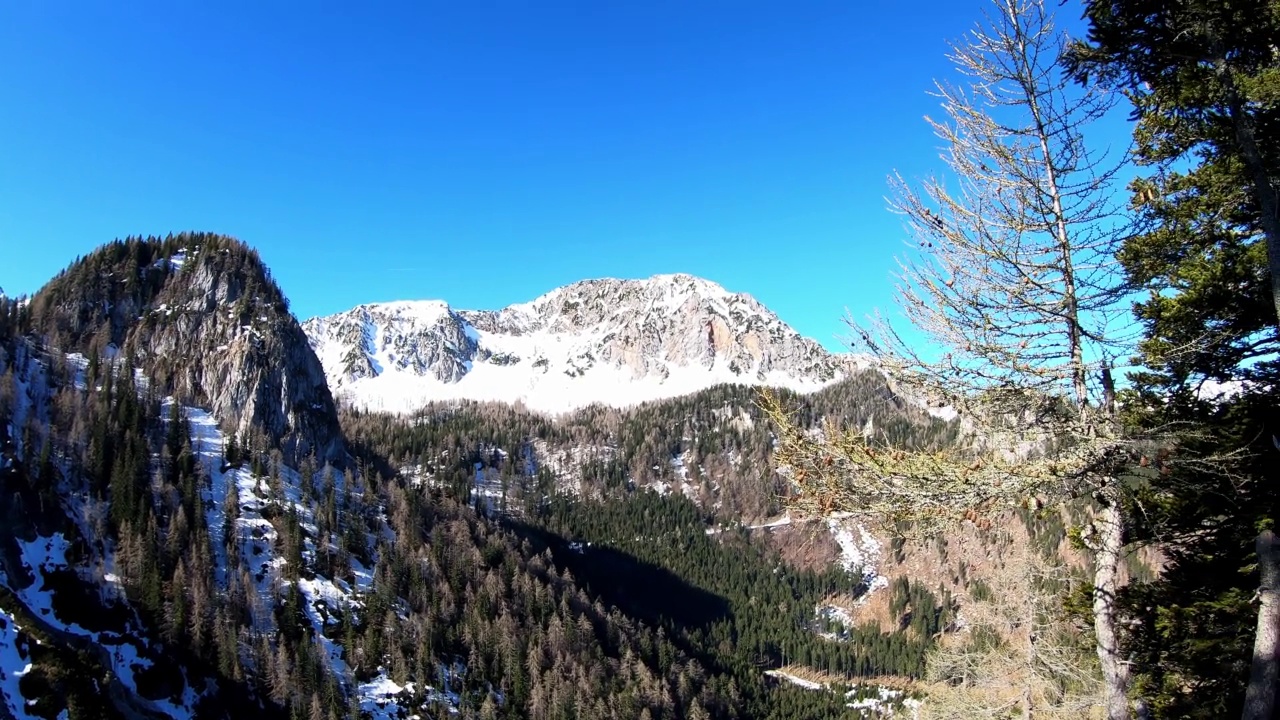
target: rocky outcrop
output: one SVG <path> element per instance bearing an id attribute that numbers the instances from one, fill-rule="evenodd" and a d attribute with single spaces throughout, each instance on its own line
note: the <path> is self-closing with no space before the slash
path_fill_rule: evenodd
<path id="1" fill-rule="evenodd" d="M 339 377 L 350 380 L 376 376 L 389 367 L 424 376 L 431 376 L 445 382 L 456 382 L 466 374 L 472 362 L 482 355 L 476 338 L 465 321 L 443 303 L 434 301 L 406 301 L 359 306 L 351 311 L 330 317 L 309 320 L 305 327 L 312 343 L 319 337 L 329 338 L 344 349 L 338 369 Z"/>
<path id="2" fill-rule="evenodd" d="M 293 462 L 309 454 L 336 464 L 344 461 L 345 449 L 323 370 L 280 291 L 255 252 L 239 242 L 222 236 L 186 234 L 167 238 L 116 242 L 73 264 L 33 298 L 34 323 L 65 351 L 102 354 L 122 353 L 143 371 L 160 394 L 177 396 L 185 403 L 207 407 L 227 430 L 247 435 L 261 433 Z"/>
<path id="3" fill-rule="evenodd" d="M 807 380 L 830 381 L 843 374 L 842 363 L 813 341 L 799 335 L 752 297 L 743 293 L 731 293 L 715 283 L 689 275 L 659 275 L 645 280 L 592 279 L 561 288 L 525 305 L 514 306 L 495 313 L 461 313 L 464 318 L 495 333 L 520 334 L 538 331 L 583 338 L 593 355 L 607 363 L 628 368 L 638 377 L 684 367 L 723 368 L 746 381 L 764 381 L 772 371 Z"/>

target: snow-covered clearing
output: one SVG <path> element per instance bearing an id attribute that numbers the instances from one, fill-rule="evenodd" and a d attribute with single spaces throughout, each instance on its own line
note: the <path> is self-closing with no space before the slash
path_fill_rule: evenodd
<path id="1" fill-rule="evenodd" d="M 438 717 L 434 713 L 442 709 L 451 715 L 459 713 L 460 696 L 452 690 L 441 691 L 431 686 L 418 687 L 419 683 L 411 682 L 400 685 L 387 676 L 386 668 L 379 668 L 379 675 L 369 682 L 361 684 L 358 689 L 361 710 L 376 720 L 399 720 L 403 718 Z M 440 685 L 446 688 L 458 681 L 466 671 L 465 664 L 456 663 L 441 670 Z"/>
<path id="2" fill-rule="evenodd" d="M 846 571 L 861 573 L 862 580 L 867 589 L 864 597 L 877 589 L 888 586 L 888 579 L 878 573 L 878 567 L 881 557 L 881 547 L 879 541 L 867 531 L 865 527 L 849 518 L 833 517 L 827 519 L 826 523 L 841 551 L 840 563 Z"/>
<path id="3" fill-rule="evenodd" d="M 705 532 L 709 535 L 715 535 L 721 533 L 726 529 L 765 530 L 769 530 L 780 527 L 791 526 L 789 525 L 815 521 L 815 518 L 808 518 L 794 522 L 788 511 L 779 517 L 762 523 L 746 525 L 740 525 L 732 524 L 727 527 L 723 526 L 707 528 Z"/>
<path id="4" fill-rule="evenodd" d="M 878 572 L 878 566 L 881 559 L 881 549 L 879 541 L 867 531 L 865 527 L 847 516 L 827 518 L 826 525 L 840 549 L 840 564 L 848 573 L 858 573 L 863 592 L 850 603 L 839 603 L 831 602 L 819 604 L 814 610 L 820 627 L 837 624 L 847 629 L 855 628 L 855 619 L 850 611 L 850 606 L 855 607 L 865 604 L 874 591 L 888 586 L 888 579 Z M 825 638 L 836 640 L 840 639 L 840 635 L 829 632 L 820 632 Z"/>
<path id="5" fill-rule="evenodd" d="M 509 475 L 505 477 L 498 467 L 489 467 L 484 463 L 478 462 L 474 464 L 473 487 L 473 501 L 476 508 L 487 515 L 493 515 L 505 510 L 506 498 L 517 489 L 508 485 L 515 478 Z M 504 462 L 506 458 L 506 453 L 498 449 L 498 452 Z"/>
<path id="6" fill-rule="evenodd" d="M 826 687 L 824 684 L 810 680 L 805 679 L 782 670 L 770 670 L 765 672 L 766 675 L 772 676 L 798 686 L 812 690 L 820 690 Z"/>
<path id="7" fill-rule="evenodd" d="M 921 705 L 921 701 L 914 698 L 906 697 L 903 691 L 881 686 L 863 686 L 846 692 L 846 698 L 853 699 L 845 706 L 850 708 L 870 711 L 882 717 L 892 717 L 899 708 L 912 713 Z M 861 693 L 861 698 L 857 697 Z"/>
<path id="8" fill-rule="evenodd" d="M 921 704 L 920 700 L 908 697 L 904 691 L 878 685 L 855 685 L 844 692 L 844 697 L 849 701 L 845 704 L 847 708 L 863 711 L 864 716 L 869 715 L 873 717 L 894 717 L 898 710 L 904 710 L 913 714 Z M 834 691 L 830 684 L 801 677 L 784 668 L 767 671 L 765 674 L 805 689 L 818 691 L 825 690 Z"/>
<path id="9" fill-rule="evenodd" d="M 677 490 L 686 497 L 697 500 L 702 483 L 691 477 L 688 465 L 690 451 L 686 450 L 682 453 L 673 456 L 669 463 L 671 472 L 676 478 L 671 481 L 656 481 L 649 486 L 661 495 L 665 496 L 672 492 Z M 699 477 L 705 477 L 703 467 L 698 467 Z M 719 483 L 712 483 L 712 490 L 719 491 Z M 717 500 L 713 507 L 719 508 L 721 503 Z M 661 466 L 653 466 L 654 471 L 659 471 Z M 690 438 L 683 438 L 687 443 Z"/>

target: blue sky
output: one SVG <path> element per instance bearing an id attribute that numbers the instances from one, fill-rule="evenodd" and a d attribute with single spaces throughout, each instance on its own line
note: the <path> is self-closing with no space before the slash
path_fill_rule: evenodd
<path id="1" fill-rule="evenodd" d="M 971 28 L 986 3 L 979 0 L 896 2 L 635 2 L 177 3 L 9 1 L 0 6 L 0 285 L 11 293 L 32 292 L 69 261 L 118 236 L 199 229 L 232 234 L 258 248 L 302 319 L 371 301 L 439 297 L 460 308 L 497 308 L 579 279 L 688 272 L 756 296 L 795 328 L 835 349 L 846 307 L 856 315 L 891 306 L 891 273 L 906 236 L 884 205 L 887 174 L 921 175 L 939 167 L 938 145 L 921 118 L 938 110 L 930 82 L 950 74 L 945 42 Z"/>

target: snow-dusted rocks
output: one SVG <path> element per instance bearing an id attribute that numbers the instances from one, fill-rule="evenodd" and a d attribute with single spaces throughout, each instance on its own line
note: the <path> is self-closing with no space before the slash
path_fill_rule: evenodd
<path id="1" fill-rule="evenodd" d="M 831 354 L 814 341 L 802 337 L 749 295 L 731 292 L 705 279 L 680 274 L 655 276 L 645 280 L 591 279 L 554 290 L 534 300 L 497 311 L 457 311 L 440 301 L 408 301 L 363 305 L 336 315 L 308 320 L 303 327 L 325 370 L 331 390 L 343 400 L 366 408 L 409 412 L 432 400 L 467 399 L 525 403 L 529 408 L 547 412 L 563 412 L 594 403 L 623 406 L 691 393 L 722 383 L 783 386 L 800 391 L 814 391 L 847 375 L 856 364 L 851 357 Z"/>

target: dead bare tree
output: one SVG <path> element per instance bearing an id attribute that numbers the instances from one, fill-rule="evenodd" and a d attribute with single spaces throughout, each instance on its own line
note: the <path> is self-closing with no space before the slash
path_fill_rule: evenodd
<path id="1" fill-rule="evenodd" d="M 1128 718 L 1129 671 L 1117 645 L 1116 591 L 1125 536 L 1121 485 L 1115 474 L 1125 458 L 1126 443 L 1114 415 L 1113 361 L 1126 355 L 1133 333 L 1130 309 L 1113 256 L 1130 227 L 1117 186 L 1127 153 L 1110 154 L 1087 145 L 1085 131 L 1113 106 L 1110 96 L 1074 85 L 1060 62 L 1065 43 L 1042 0 L 995 0 L 983 23 L 953 46 L 950 57 L 966 81 L 962 85 L 936 84 L 946 118 L 928 122 L 945 144 L 946 172 L 916 184 L 895 175 L 890 207 L 904 217 L 916 247 L 900 264 L 898 303 L 913 335 L 880 315 L 865 324 L 849 321 L 854 349 L 872 354 L 902 395 L 953 409 L 969 429 L 973 446 L 926 453 L 892 449 L 858 432 L 842 433 L 831 427 L 819 437 L 801 431 L 775 399 L 766 396 L 763 407 L 780 428 L 775 458 L 793 484 L 792 507 L 807 512 L 858 511 L 929 526 L 1032 502 L 1050 502 L 1082 494 L 1094 497 L 1100 507 L 1086 536 L 1094 553 L 1094 629 L 1108 719 Z"/>
<path id="2" fill-rule="evenodd" d="M 1102 688 L 1095 660 L 1090 658 L 1090 640 L 1062 611 L 1063 595 L 1069 592 L 1072 570 L 1060 558 L 1040 555 L 1029 543 L 1012 539 L 1008 533 L 996 532 L 1005 538 L 997 543 L 1000 551 L 984 581 L 969 588 L 973 597 L 960 614 L 965 628 L 943 642 L 929 658 L 928 679 L 934 684 L 921 710 L 924 718 L 1007 718 L 1014 711 L 1027 720 L 1044 720 L 1088 717 L 1090 709 L 1099 707 Z"/>

